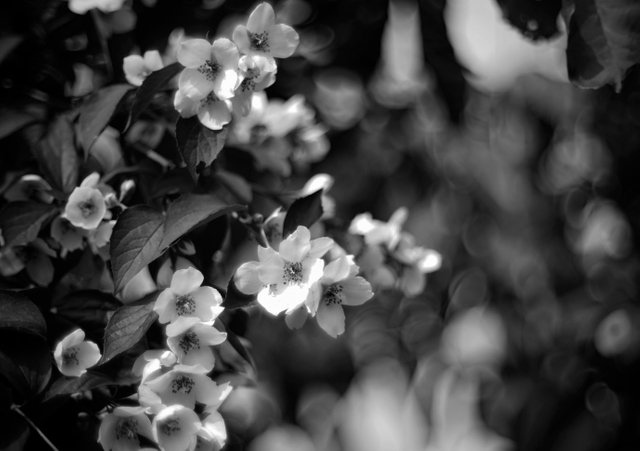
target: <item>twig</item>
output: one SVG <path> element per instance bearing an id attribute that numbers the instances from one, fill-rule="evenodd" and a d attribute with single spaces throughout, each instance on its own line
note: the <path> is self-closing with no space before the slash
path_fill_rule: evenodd
<path id="1" fill-rule="evenodd" d="M 13 404 L 10 408 L 21 416 L 29 425 L 33 429 L 37 432 L 45 443 L 54 451 L 58 451 L 57 447 L 53 444 L 39 428 L 24 414 L 17 405 Z"/>

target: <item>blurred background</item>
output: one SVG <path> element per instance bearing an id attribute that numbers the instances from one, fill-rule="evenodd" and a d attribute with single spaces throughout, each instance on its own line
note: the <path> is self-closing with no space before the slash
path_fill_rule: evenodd
<path id="1" fill-rule="evenodd" d="M 324 161 L 312 165 L 310 174 L 324 172 L 336 177 L 330 194 L 336 201 L 336 219 L 345 228 L 353 216 L 364 211 L 385 222 L 400 205 L 410 209 L 406 228 L 420 244 L 443 254 L 443 268 L 429 275 L 425 292 L 409 298 L 396 291 L 381 291 L 364 306 L 347 311 L 347 332 L 335 341 L 312 322 L 295 331 L 256 308 L 237 314 L 235 327 L 243 331 L 256 360 L 257 384 L 236 389 L 221 409 L 230 431 L 228 450 L 273 451 L 442 451 L 539 450 L 544 451 L 635 450 L 640 448 L 640 315 L 637 299 L 639 265 L 637 243 L 640 226 L 639 164 L 640 128 L 640 76 L 632 69 L 620 94 L 609 87 L 587 91 L 573 87 L 568 81 L 565 58 L 566 30 L 557 10 L 547 0 L 274 0 L 279 20 L 295 26 L 302 39 L 296 56 L 281 62 L 276 84 L 267 91 L 271 98 L 303 93 L 329 131 L 331 150 Z M 111 19 L 115 31 L 108 48 L 114 61 L 119 61 L 132 50 L 167 49 L 181 36 L 225 36 L 251 10 L 254 1 L 236 0 L 135 0 L 129 13 Z M 52 104 L 70 90 L 79 96 L 91 90 L 84 66 L 74 59 L 73 48 L 100 46 L 90 38 L 84 44 L 65 35 L 60 37 L 69 58 L 61 65 L 62 49 L 36 47 L 20 54 L 26 79 L 3 74 L 0 96 L 6 104 L 46 91 Z M 6 28 L 33 27 L 32 6 L 43 2 L 32 0 L 4 5 L 3 24 Z M 41 65 L 55 75 L 59 67 L 73 67 L 73 74 L 29 80 Z M 293 174 L 288 187 L 298 189 L 306 182 L 308 174 Z M 124 79 L 119 63 L 112 66 L 116 78 Z"/>

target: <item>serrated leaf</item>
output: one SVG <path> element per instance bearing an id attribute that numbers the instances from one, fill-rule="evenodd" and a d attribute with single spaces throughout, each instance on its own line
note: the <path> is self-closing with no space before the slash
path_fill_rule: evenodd
<path id="1" fill-rule="evenodd" d="M 143 82 L 136 92 L 127 126 L 127 128 L 136 121 L 140 114 L 147 108 L 154 98 L 155 94 L 167 86 L 168 82 L 178 74 L 184 68 L 178 63 L 173 63 L 159 70 L 152 72 Z"/>
<path id="2" fill-rule="evenodd" d="M 0 291 L 0 329 L 6 329 L 17 332 L 25 332 L 46 338 L 46 323 L 40 311 L 36 305 L 25 296 L 19 293 L 8 291 Z"/>
<path id="3" fill-rule="evenodd" d="M 574 84 L 584 88 L 598 88 L 606 84 L 614 84 L 618 92 L 621 88 L 622 82 L 628 69 L 640 61 L 640 3 L 636 0 L 580 0 L 565 8 L 574 8 L 569 21 L 569 33 L 567 47 L 567 61 L 569 77 Z"/>
<path id="4" fill-rule="evenodd" d="M 112 270 L 116 292 L 121 291 L 124 287 L 141 269 L 160 255 L 160 246 L 163 237 L 164 217 L 161 213 L 145 206 L 135 206 L 127 209 L 118 219 L 113 230 L 110 242 L 110 251 Z"/>
<path id="5" fill-rule="evenodd" d="M 89 370 L 86 373 L 79 377 L 67 377 L 63 376 L 54 381 L 45 394 L 43 401 L 46 401 L 56 396 L 76 393 L 81 391 L 90 390 L 99 387 L 114 384 L 114 381 L 105 375 Z"/>
<path id="6" fill-rule="evenodd" d="M 179 151 L 187 166 L 189 172 L 194 180 L 198 180 L 198 168 L 201 162 L 206 167 L 210 165 L 215 159 L 224 146 L 228 131 L 228 126 L 219 131 L 214 131 L 209 129 L 201 124 L 196 116 L 189 118 L 179 118 L 176 125 L 176 138 Z"/>
<path id="7" fill-rule="evenodd" d="M 105 363 L 134 346 L 146 333 L 149 328 L 157 320 L 157 314 L 153 311 L 153 307 L 158 294 L 158 292 L 154 292 L 135 303 L 123 306 L 117 310 L 110 319 L 105 330 L 103 355 L 99 364 Z"/>
<path id="8" fill-rule="evenodd" d="M 84 151 L 85 159 L 88 155 L 89 150 L 96 139 L 109 123 L 118 105 L 126 93 L 134 87 L 127 84 L 119 84 L 106 87 L 99 90 L 90 96 L 83 104 L 80 108 L 77 128 L 79 141 Z"/>
<path id="9" fill-rule="evenodd" d="M 0 212 L 0 229 L 6 246 L 12 246 L 28 244 L 37 238 L 39 232 L 44 224 L 55 216 L 58 210 L 53 205 L 27 201 L 9 202 Z"/>
<path id="10" fill-rule="evenodd" d="M 34 147 L 34 155 L 43 174 L 53 187 L 67 194 L 72 192 L 77 185 L 78 179 L 78 174 L 79 160 L 75 142 L 75 132 L 69 117 L 62 115 L 56 118 L 49 128 L 44 136 Z"/>
<path id="11" fill-rule="evenodd" d="M 236 211 L 245 208 L 241 205 L 228 205 L 215 196 L 210 194 L 187 194 L 180 197 L 170 204 L 167 210 L 164 229 L 164 234 L 161 246 L 164 250 L 185 234 L 194 228 L 232 211 Z"/>
<path id="12" fill-rule="evenodd" d="M 289 208 L 285 217 L 283 227 L 283 237 L 286 237 L 294 231 L 299 226 L 311 227 L 316 221 L 320 219 L 323 213 L 322 205 L 321 201 L 323 190 L 321 189 L 311 194 L 295 200 Z"/>

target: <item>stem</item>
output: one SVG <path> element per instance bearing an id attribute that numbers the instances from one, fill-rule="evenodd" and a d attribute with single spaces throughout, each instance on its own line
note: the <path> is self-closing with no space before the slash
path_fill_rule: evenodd
<path id="1" fill-rule="evenodd" d="M 105 34 L 104 26 L 99 15 L 99 13 L 96 8 L 90 9 L 90 11 L 94 24 L 97 35 L 99 40 L 102 53 L 105 60 L 106 67 L 107 71 L 107 76 L 109 80 L 113 80 L 114 72 L 110 54 L 107 40 Z"/>
<path id="2" fill-rule="evenodd" d="M 56 447 L 46 436 L 20 409 L 17 405 L 13 404 L 10 408 L 21 416 L 29 425 L 33 429 L 37 432 L 45 443 L 54 451 L 59 451 Z"/>

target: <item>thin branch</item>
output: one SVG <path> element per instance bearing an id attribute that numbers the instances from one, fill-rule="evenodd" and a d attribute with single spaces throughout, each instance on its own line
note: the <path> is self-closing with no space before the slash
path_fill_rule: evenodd
<path id="1" fill-rule="evenodd" d="M 24 414 L 17 405 L 11 405 L 11 409 L 20 415 L 29 425 L 33 429 L 37 432 L 45 443 L 54 451 L 58 451 L 57 447 L 53 444 L 39 428 Z"/>

